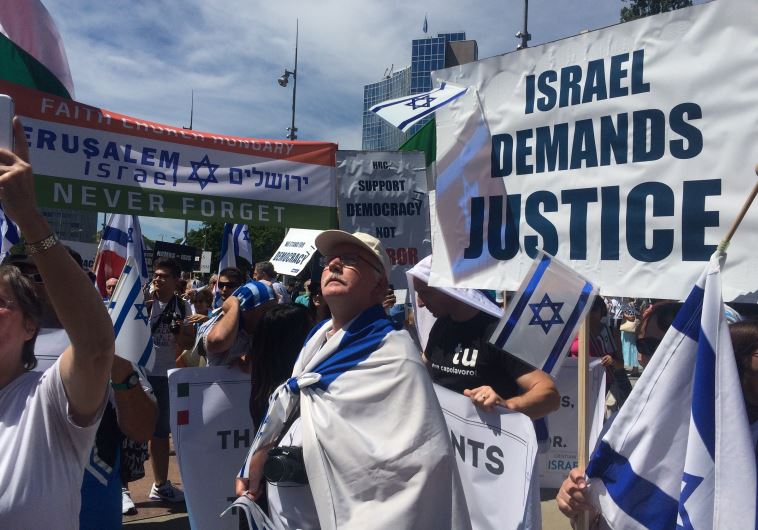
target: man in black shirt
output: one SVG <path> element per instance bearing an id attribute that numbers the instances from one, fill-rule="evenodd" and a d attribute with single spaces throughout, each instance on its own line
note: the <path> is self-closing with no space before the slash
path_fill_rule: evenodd
<path id="1" fill-rule="evenodd" d="M 488 340 L 498 323 L 498 319 L 448 294 L 442 290 L 429 286 L 421 279 L 414 275 L 413 282 L 419 307 L 426 307 L 437 319 L 430 332 L 424 355 L 434 382 L 452 390 L 463 393 L 476 405 L 490 411 L 496 405 L 525 414 L 533 419 L 542 417 L 559 408 L 560 396 L 552 379 L 544 372 L 528 365 L 489 344 Z"/>

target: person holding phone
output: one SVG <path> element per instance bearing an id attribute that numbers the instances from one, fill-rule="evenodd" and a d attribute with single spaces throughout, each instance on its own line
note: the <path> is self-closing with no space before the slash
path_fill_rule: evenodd
<path id="1" fill-rule="evenodd" d="M 0 459 L 0 519 L 4 528 L 49 528 L 72 529 L 79 527 L 80 491 L 84 470 L 104 408 L 114 354 L 114 333 L 111 320 L 99 294 L 84 271 L 74 261 L 52 231 L 37 207 L 32 168 L 28 161 L 28 148 L 20 121 L 14 119 L 15 152 L 0 148 L 0 202 L 5 212 L 17 223 L 27 242 L 26 252 L 33 260 L 46 286 L 49 302 L 55 309 L 71 343 L 52 366 L 43 372 L 35 372 L 34 346 L 42 313 L 42 303 L 31 281 L 15 267 L 0 265 L 0 445 L 3 449 Z"/>

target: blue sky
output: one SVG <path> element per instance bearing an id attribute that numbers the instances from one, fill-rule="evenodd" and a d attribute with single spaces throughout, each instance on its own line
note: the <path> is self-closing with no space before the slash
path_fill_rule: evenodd
<path id="1" fill-rule="evenodd" d="M 125 3 L 112 0 L 42 0 L 54 19 L 63 38 L 75 86 L 75 100 L 140 118 L 176 126 L 189 126 L 190 93 L 195 90 L 194 128 L 201 131 L 261 138 L 283 138 L 290 121 L 292 88 L 281 88 L 276 82 L 285 67 L 292 69 L 294 61 L 295 20 L 299 17 L 300 41 L 298 64 L 297 123 L 299 139 L 337 142 L 344 149 L 361 149 L 361 137 L 363 85 L 378 81 L 391 64 L 397 69 L 410 64 L 410 39 L 422 37 L 423 16 L 428 16 L 429 34 L 462 30 L 478 42 L 480 59 L 514 50 L 518 42 L 514 35 L 523 24 L 523 0 L 448 1 L 342 0 L 261 2 L 257 0 L 133 0 Z M 529 29 L 534 45 L 618 23 L 621 0 L 532 0 L 529 4 Z M 181 237 L 184 222 L 142 217 L 143 233 L 152 238 Z"/>

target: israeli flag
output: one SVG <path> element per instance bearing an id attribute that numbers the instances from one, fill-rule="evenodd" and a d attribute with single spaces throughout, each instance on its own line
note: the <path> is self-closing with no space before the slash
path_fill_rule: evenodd
<path id="1" fill-rule="evenodd" d="M 511 304 L 488 342 L 555 377 L 561 366 L 580 323 L 590 307 L 599 289 L 589 281 L 553 257 L 540 250 Z"/>
<path id="2" fill-rule="evenodd" d="M 370 110 L 396 127 L 405 132 L 418 121 L 458 98 L 466 92 L 468 88 L 453 85 L 442 81 L 439 88 L 426 92 L 389 100 L 373 106 Z"/>
<path id="3" fill-rule="evenodd" d="M 246 224 L 236 224 L 232 225 L 227 223 L 224 226 L 222 237 L 222 242 L 218 273 L 226 268 L 233 267 L 237 267 L 237 257 L 244 257 L 249 263 L 253 264 L 252 253 L 252 242 L 249 236 L 249 230 Z M 220 307 L 221 303 L 221 296 L 217 286 L 214 292 L 214 307 Z"/>
<path id="4" fill-rule="evenodd" d="M 617 529 L 689 529 L 696 530 L 756 528 L 756 459 L 721 296 L 721 272 L 725 255 L 717 252 L 697 282 L 629 397 L 591 457 L 587 470 L 591 485 L 590 492 L 610 527 Z"/>
<path id="5" fill-rule="evenodd" d="M 152 370 L 155 360 L 153 353 L 152 340 L 148 312 L 144 300 L 143 285 L 135 259 L 129 256 L 119 279 L 109 304 L 109 313 L 113 323 L 115 335 L 115 351 L 117 355 L 139 366 Z"/>
<path id="6" fill-rule="evenodd" d="M 0 263 L 10 252 L 11 247 L 18 243 L 20 240 L 20 233 L 15 223 L 7 217 L 5 215 L 1 205 L 0 206 Z"/>

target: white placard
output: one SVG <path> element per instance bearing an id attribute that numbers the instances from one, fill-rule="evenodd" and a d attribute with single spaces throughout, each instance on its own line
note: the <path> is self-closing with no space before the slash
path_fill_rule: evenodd
<path id="1" fill-rule="evenodd" d="M 321 232 L 320 230 L 298 229 L 293 228 L 289 230 L 281 244 L 270 260 L 273 265 L 276 272 L 282 274 L 290 276 L 297 276 L 307 265 L 312 255 L 316 252 L 315 239 Z"/>
<path id="2" fill-rule="evenodd" d="M 219 530 L 237 530 L 237 520 L 233 517 L 218 518 L 222 511 L 236 499 L 234 479 L 256 433 L 248 409 L 251 385 L 249 374 L 225 366 L 219 367 L 185 368 L 169 370 L 168 377 L 170 396 L 170 419 L 172 435 L 180 470 L 191 527 L 195 530 L 201 530 L 211 528 Z"/>
<path id="3" fill-rule="evenodd" d="M 497 529 L 519 529 L 529 511 L 539 510 L 539 499 L 529 495 L 531 480 L 537 480 L 535 474 L 536 436 L 531 420 L 525 415 L 508 411 L 498 407 L 496 412 L 485 412 L 475 407 L 469 398 L 438 385 L 434 386 L 448 426 L 472 524 L 474 530 Z"/>
<path id="4" fill-rule="evenodd" d="M 437 112 L 437 214 L 440 230 L 433 234 L 435 285 L 516 290 L 540 247 L 599 285 L 605 295 L 682 299 L 687 293 L 732 222 L 754 183 L 758 148 L 755 136 L 758 119 L 758 41 L 755 37 L 758 15 L 754 0 L 717 0 L 436 72 L 436 79 L 474 88 Z M 724 278 L 724 300 L 754 301 L 758 297 L 757 260 L 752 239 L 758 230 L 758 209 L 752 208 L 732 241 Z"/>
<path id="5" fill-rule="evenodd" d="M 358 231 L 364 232 L 380 239 L 390 259 L 391 266 L 390 283 L 395 289 L 404 289 L 406 285 L 405 272 L 424 257 L 431 253 L 431 240 L 429 224 L 429 207 L 424 153 L 419 152 L 337 151 L 337 171 L 339 187 L 339 214 L 340 228 L 351 233 Z"/>
<path id="6" fill-rule="evenodd" d="M 549 449 L 538 456 L 540 484 L 544 488 L 559 488 L 571 469 L 578 466 L 577 454 L 578 412 L 577 404 L 578 386 L 577 358 L 569 357 L 564 362 L 556 380 L 556 385 L 561 396 L 561 405 L 559 409 L 548 416 L 547 421 L 549 433 Z M 590 362 L 588 378 L 588 421 L 592 422 L 588 440 L 590 453 L 592 451 L 603 425 L 605 409 L 605 369 L 597 359 Z"/>

